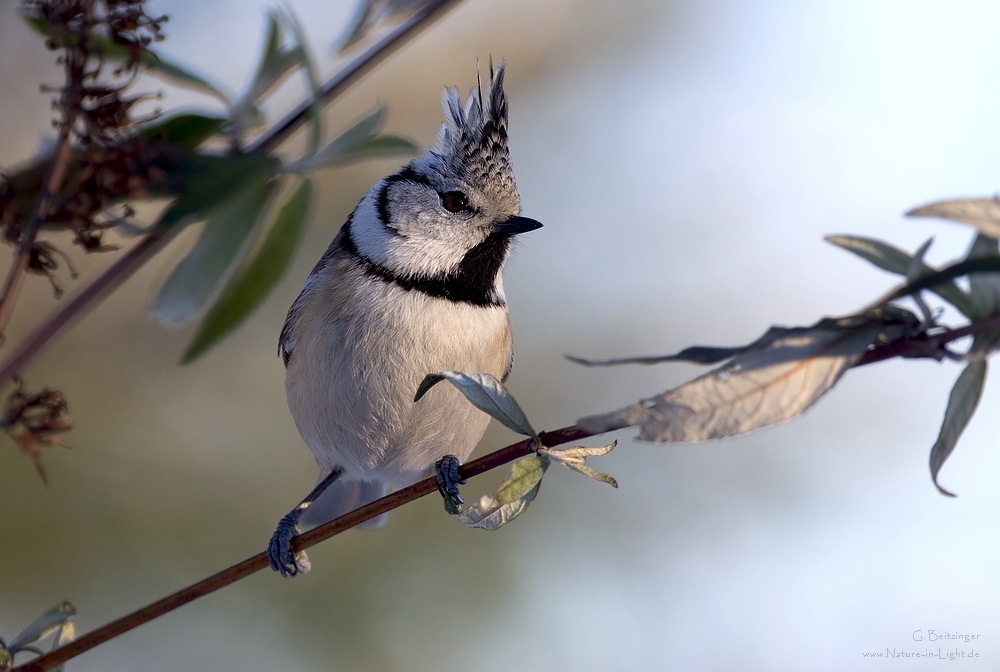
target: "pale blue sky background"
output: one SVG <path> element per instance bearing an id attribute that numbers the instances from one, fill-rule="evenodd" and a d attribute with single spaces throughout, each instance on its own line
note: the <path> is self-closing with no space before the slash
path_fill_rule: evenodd
<path id="1" fill-rule="evenodd" d="M 469 0 L 327 111 L 331 134 L 382 101 L 389 106 L 388 129 L 427 145 L 436 134 L 442 85 L 472 86 L 477 58 L 508 56 L 512 154 L 526 213 L 547 225 L 523 239 L 505 275 L 518 351 L 511 387 L 538 427 L 558 428 L 585 414 L 619 407 L 697 375 L 695 366 L 586 370 L 562 360 L 562 352 L 596 357 L 676 351 L 690 344 L 727 345 L 750 341 L 772 324 L 794 325 L 851 312 L 887 290 L 894 279 L 821 241 L 830 232 L 880 237 L 911 251 L 935 235 L 929 258 L 936 264 L 962 254 L 972 236 L 957 224 L 901 218 L 913 206 L 940 198 L 994 194 L 1000 169 L 997 122 L 1000 7 L 991 2 L 550 2 Z M 738 439 L 703 445 L 647 446 L 620 432 L 620 448 L 594 465 L 619 479 L 618 491 L 563 471 L 552 472 L 527 516 L 494 535 L 463 529 L 429 499 L 396 513 L 380 533 L 348 533 L 312 551 L 314 574 L 289 582 L 259 574 L 75 660 L 73 670 L 209 668 L 342 670 L 756 670 L 931 669 L 940 660 L 870 661 L 863 651 L 936 649 L 911 640 L 915 629 L 980 634 L 963 669 L 992 670 L 1000 663 L 1000 545 L 995 523 L 1000 503 L 996 383 L 988 381 L 979 412 L 941 476 L 959 499 L 941 498 L 930 483 L 926 463 L 958 365 L 894 361 L 854 371 L 806 417 Z M 11 445 L 0 451 L 0 549 L 0 634 L 10 636 L 49 605 L 69 597 L 85 631 L 262 549 L 276 522 L 310 485 L 316 470 L 286 411 L 275 344 L 282 318 L 312 264 L 361 195 L 400 162 L 387 160 L 327 173 L 308 241 L 288 279 L 236 336 L 191 368 L 174 366 L 191 334 L 165 332 L 144 317 L 153 287 L 185 250 L 182 239 L 48 350 L 28 372 L 32 383 L 61 387 L 69 397 L 77 429 L 67 437 L 73 451 L 49 451 L 47 489 Z M 237 91 L 253 67 L 267 2 L 183 1 L 153 4 L 172 15 L 164 50 Z M 26 156 L 47 130 L 47 101 L 35 88 L 50 57 L 12 21 L 10 0 L 0 21 L 0 166 Z M 337 66 L 327 49 L 353 10 L 351 3 L 293 0 L 327 74 Z M 53 305 L 45 281 L 35 280 L 10 338 Z M 491 427 L 481 451 L 511 442 L 508 431 Z M 290 84 L 273 107 L 275 116 L 293 103 L 299 89 Z M 164 100 L 209 106 L 212 102 L 172 90 Z M 486 477 L 465 487 L 469 497 L 489 489 Z M 91 274 L 108 260 L 90 258 L 83 266 Z"/>

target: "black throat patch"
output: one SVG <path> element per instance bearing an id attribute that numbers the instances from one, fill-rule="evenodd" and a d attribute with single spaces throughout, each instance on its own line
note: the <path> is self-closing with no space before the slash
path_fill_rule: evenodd
<path id="1" fill-rule="evenodd" d="M 355 258 L 362 264 L 366 273 L 383 281 L 392 283 L 404 289 L 418 291 L 427 295 L 459 303 L 466 303 L 477 306 L 504 306 L 505 302 L 495 289 L 496 280 L 508 252 L 511 240 L 510 234 L 493 233 L 467 253 L 455 271 L 436 276 L 404 275 L 380 265 L 361 254 L 351 236 L 349 220 L 338 237 L 341 249 Z"/>

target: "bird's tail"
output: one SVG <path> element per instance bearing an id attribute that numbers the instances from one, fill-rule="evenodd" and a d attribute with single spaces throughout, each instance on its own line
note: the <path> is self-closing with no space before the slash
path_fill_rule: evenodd
<path id="1" fill-rule="evenodd" d="M 301 526 L 308 528 L 312 528 L 349 512 L 384 496 L 387 492 L 387 488 L 383 483 L 376 481 L 349 481 L 337 480 L 329 485 L 309 507 L 304 513 L 301 519 Z M 355 527 L 359 529 L 377 529 L 385 525 L 389 514 L 382 514 Z"/>

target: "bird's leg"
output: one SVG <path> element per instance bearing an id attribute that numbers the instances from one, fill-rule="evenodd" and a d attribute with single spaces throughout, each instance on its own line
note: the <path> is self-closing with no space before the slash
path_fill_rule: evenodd
<path id="1" fill-rule="evenodd" d="M 304 550 L 294 555 L 291 550 L 291 541 L 299 532 L 297 526 L 302 515 L 323 492 L 330 485 L 342 474 L 342 470 L 335 469 L 315 486 L 298 505 L 281 519 L 267 547 L 266 552 L 271 568 L 285 578 L 290 578 L 299 573 L 308 573 L 311 568 Z"/>
<path id="2" fill-rule="evenodd" d="M 461 477 L 459 471 L 460 461 L 455 455 L 447 455 L 435 463 L 434 475 L 437 487 L 443 498 L 446 511 L 450 514 L 454 515 L 458 513 L 459 507 L 464 501 L 457 486 L 466 484 L 467 480 Z"/>

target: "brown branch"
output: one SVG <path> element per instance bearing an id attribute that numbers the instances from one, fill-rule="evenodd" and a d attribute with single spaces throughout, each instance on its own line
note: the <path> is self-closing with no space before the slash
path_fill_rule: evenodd
<path id="1" fill-rule="evenodd" d="M 260 553 L 233 566 L 94 630 L 74 641 L 15 668 L 13 672 L 45 672 L 93 648 L 152 620 L 268 567 L 268 561 L 264 553 Z M 436 491 L 434 478 L 428 478 L 366 505 L 294 538 L 292 544 L 293 551 L 303 550 L 354 527 L 359 524 Z M 530 454 L 534 441 L 528 438 L 461 466 L 460 472 L 463 477 L 471 478 Z M 594 435 L 574 425 L 550 432 L 543 432 L 540 437 L 544 446 L 556 446 L 588 438 Z"/>
<path id="2" fill-rule="evenodd" d="M 0 385 L 6 384 L 56 335 L 82 312 L 107 293 L 117 287 L 172 238 L 174 231 L 154 230 L 127 253 L 121 257 L 92 283 L 62 305 L 23 342 L 0 366 Z M 462 0 L 438 0 L 426 6 L 352 61 L 322 86 L 318 98 L 321 105 L 329 104 L 378 64 Z M 267 152 L 273 150 L 304 124 L 308 118 L 309 102 L 304 103 L 255 141 L 247 151 Z M 4 323 L 0 321 L 0 332 Z"/>
<path id="3" fill-rule="evenodd" d="M 923 334 L 918 336 L 903 338 L 883 346 L 877 347 L 867 352 L 854 367 L 858 367 L 897 357 L 908 358 L 928 358 L 939 360 L 943 358 L 945 345 L 959 339 L 993 331 L 1000 330 L 1000 315 L 985 319 L 979 322 L 974 322 L 961 328 L 930 335 Z"/>

